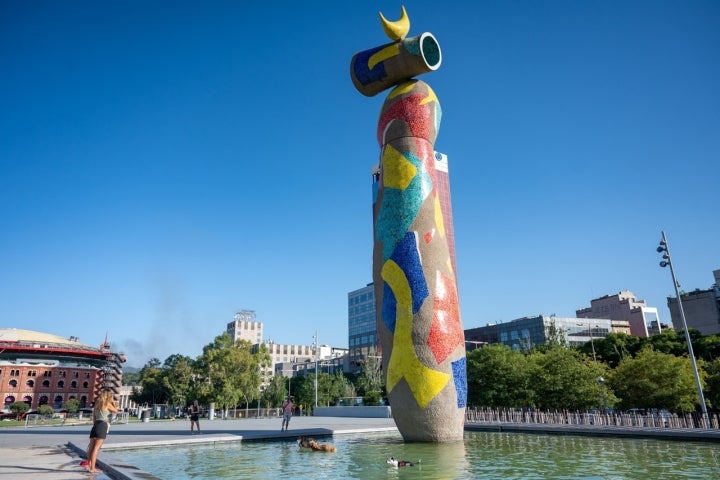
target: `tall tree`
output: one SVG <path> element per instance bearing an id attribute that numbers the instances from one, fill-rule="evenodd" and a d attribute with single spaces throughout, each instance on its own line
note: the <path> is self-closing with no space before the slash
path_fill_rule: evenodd
<path id="1" fill-rule="evenodd" d="M 656 351 L 650 348 L 645 348 L 639 352 L 635 358 L 625 358 L 612 373 L 609 378 L 610 384 L 615 393 L 620 399 L 620 407 L 624 409 L 635 408 L 652 408 L 665 409 L 673 411 L 693 411 L 699 402 L 691 364 L 688 357 L 677 357 L 671 354 Z"/>
<path id="2" fill-rule="evenodd" d="M 362 371 L 356 379 L 355 384 L 359 395 L 364 396 L 372 392 L 382 397 L 385 387 L 385 377 L 382 369 L 381 356 L 377 354 L 376 349 L 371 349 L 365 357 Z"/>
<path id="3" fill-rule="evenodd" d="M 699 358 L 707 362 L 710 362 L 720 358 L 720 335 L 715 334 L 703 336 L 696 341 L 693 339 L 693 346 L 695 355 Z"/>
<path id="4" fill-rule="evenodd" d="M 545 343 L 536 347 L 536 349 L 543 351 L 557 347 L 567 347 L 567 331 L 558 324 L 556 320 L 555 315 L 551 315 L 548 323 L 544 326 L 545 334 Z"/>
<path id="5" fill-rule="evenodd" d="M 644 343 L 644 339 L 622 333 L 611 333 L 606 336 L 599 338 L 593 340 L 597 360 L 604 362 L 612 368 L 616 367 L 623 358 L 634 356 L 641 348 Z M 580 350 L 587 355 L 590 355 L 592 348 L 589 341 Z"/>
<path id="6" fill-rule="evenodd" d="M 193 366 L 193 360 L 189 357 L 175 354 L 168 357 L 163 364 L 163 386 L 168 393 L 169 401 L 173 406 L 179 407 L 183 407 L 189 404 L 190 400 L 189 396 L 195 372 Z"/>
<path id="7" fill-rule="evenodd" d="M 602 363 L 594 361 L 574 350 L 558 347 L 554 347 L 543 352 L 539 351 L 531 354 L 527 359 L 532 363 L 529 370 L 535 394 L 534 398 L 536 406 L 543 409 L 559 409 L 582 410 L 603 406 L 611 406 L 614 402 L 614 398 L 606 388 L 603 382 L 598 381 L 601 376 L 604 380 L 607 374 L 606 368 Z"/>
<path id="8" fill-rule="evenodd" d="M 266 408 L 280 407 L 284 398 L 286 397 L 287 393 L 286 386 L 288 382 L 288 378 L 279 375 L 272 378 L 262 393 L 262 405 Z"/>
<path id="9" fill-rule="evenodd" d="M 169 398 L 169 394 L 164 385 L 163 378 L 163 373 L 159 359 L 153 358 L 139 371 L 140 379 L 140 389 L 133 388 L 133 392 L 131 395 L 131 399 L 138 404 L 143 405 L 150 405 L 166 403 Z"/>
<path id="10" fill-rule="evenodd" d="M 720 358 L 716 358 L 715 360 L 704 364 L 704 370 L 706 374 L 705 389 L 705 397 L 709 405 L 716 410 L 720 409 Z"/>
<path id="11" fill-rule="evenodd" d="M 529 385 L 530 379 L 527 360 L 525 355 L 503 344 L 493 344 L 471 351 L 467 355 L 468 403 L 475 406 L 494 407 L 521 407 L 533 405 L 533 392 Z"/>
<path id="12" fill-rule="evenodd" d="M 227 409 L 236 407 L 241 401 L 246 405 L 259 395 L 260 377 L 257 359 L 252 353 L 252 346 L 249 341 L 240 340 L 233 344 L 231 335 L 224 333 L 215 338 L 214 342 L 205 346 L 202 354 L 198 359 L 198 367 L 206 381 L 200 385 L 200 391 L 206 402 L 214 402 L 223 412 L 223 416 L 227 416 Z"/>

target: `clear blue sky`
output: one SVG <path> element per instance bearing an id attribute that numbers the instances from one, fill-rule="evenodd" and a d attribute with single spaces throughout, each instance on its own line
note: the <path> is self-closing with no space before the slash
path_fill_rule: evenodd
<path id="1" fill-rule="evenodd" d="M 77 337 L 95 346 L 107 335 L 115 348 L 126 352 L 133 367 L 175 353 L 197 356 L 241 309 L 252 309 L 265 325 L 265 339 L 308 345 L 317 329 L 320 343 L 347 346 L 347 293 L 372 281 L 371 165 L 379 158 L 374 130 L 384 94 L 368 99 L 353 89 L 348 64 L 354 52 L 387 43 L 376 12 L 398 19 L 401 2 L 3 1 L 0 10 L 0 325 Z M 423 77 L 439 96 L 444 116 L 435 148 L 449 155 L 462 317 L 465 329 L 536 314 L 572 315 L 592 299 L 627 289 L 659 309 L 662 321 L 670 321 L 665 298 L 674 294 L 669 270 L 660 268 L 656 245 L 664 228 L 683 289 L 708 288 L 719 265 L 720 223 L 720 1 L 504 1 L 450 2 L 405 0 L 413 36 L 430 30 L 440 42 L 444 60 L 439 70 Z"/>

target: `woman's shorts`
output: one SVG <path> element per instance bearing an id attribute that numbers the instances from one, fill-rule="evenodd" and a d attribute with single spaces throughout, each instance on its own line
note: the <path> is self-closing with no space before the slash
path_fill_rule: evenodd
<path id="1" fill-rule="evenodd" d="M 90 438 L 106 439 L 109 429 L 109 423 L 104 421 L 96 421 L 93 426 L 90 433 Z"/>

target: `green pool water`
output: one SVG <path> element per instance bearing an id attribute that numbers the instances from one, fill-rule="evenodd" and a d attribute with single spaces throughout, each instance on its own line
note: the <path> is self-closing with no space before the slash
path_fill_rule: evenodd
<path id="1" fill-rule="evenodd" d="M 720 446 L 716 443 L 664 441 L 660 440 L 608 438 L 485 432 L 466 432 L 463 442 L 446 444 L 404 443 L 399 434 L 369 434 L 320 438 L 316 440 L 333 443 L 337 448 L 337 453 L 323 453 L 300 449 L 294 441 L 237 442 L 225 444 L 167 447 L 139 450 L 113 451 L 112 456 L 160 478 L 171 480 L 194 479 L 377 479 L 381 478 L 444 479 L 624 479 L 656 480 L 661 479 L 720 479 Z M 387 464 L 386 459 L 390 457 L 415 462 L 414 466 L 399 468 Z"/>

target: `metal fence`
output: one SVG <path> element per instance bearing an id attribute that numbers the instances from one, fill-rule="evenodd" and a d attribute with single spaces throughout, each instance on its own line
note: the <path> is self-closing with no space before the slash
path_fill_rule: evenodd
<path id="1" fill-rule="evenodd" d="M 468 407 L 466 411 L 466 422 L 473 423 L 529 423 L 611 426 L 657 428 L 694 429 L 720 429 L 720 419 L 717 413 L 709 413 L 707 418 L 703 418 L 703 414 L 695 412 L 678 414 L 666 412 L 616 412 L 606 413 L 591 411 L 549 411 L 518 409 L 492 409 Z"/>
<path id="2" fill-rule="evenodd" d="M 44 426 L 79 425 L 92 424 L 92 414 L 59 414 L 43 415 L 34 413 L 25 415 L 25 427 Z M 127 424 L 129 420 L 129 416 L 127 412 L 119 412 L 112 417 L 111 424 Z"/>

